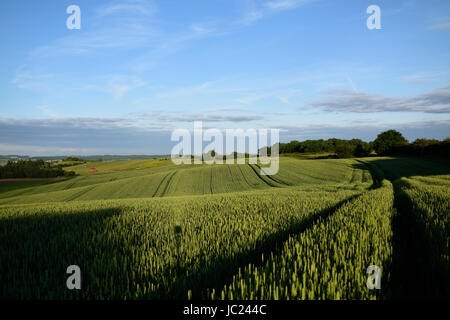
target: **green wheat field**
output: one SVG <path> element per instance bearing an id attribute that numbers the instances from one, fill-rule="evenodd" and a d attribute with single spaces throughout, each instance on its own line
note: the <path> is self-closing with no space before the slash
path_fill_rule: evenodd
<path id="1" fill-rule="evenodd" d="M 70 179 L 52 182 L 0 182 L 0 298 L 5 299 L 330 299 L 395 299 L 409 297 L 450 297 L 450 162 L 444 159 L 374 157 L 355 159 L 332 159 L 312 160 L 281 157 L 279 173 L 273 176 L 262 176 L 258 165 L 173 165 L 171 161 L 159 159 L 82 164 L 67 168 L 81 174 Z M 68 265 L 79 265 L 82 277 L 82 290 L 68 290 L 66 286 Z M 367 286 L 367 267 L 375 264 L 382 269 L 381 289 L 369 290 Z M 90 167 L 96 167 L 96 172 L 90 172 Z"/>

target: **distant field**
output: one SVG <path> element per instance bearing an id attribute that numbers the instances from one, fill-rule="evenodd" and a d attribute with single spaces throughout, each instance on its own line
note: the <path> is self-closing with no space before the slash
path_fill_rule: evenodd
<path id="1" fill-rule="evenodd" d="M 173 165 L 170 160 L 154 160 L 88 163 L 86 167 L 72 167 L 82 175 L 64 181 L 41 185 L 27 185 L 0 193 L 0 269 L 5 271 L 0 273 L 0 297 L 70 299 L 189 299 L 385 299 L 412 296 L 449 295 L 449 259 L 450 165 L 446 159 L 382 158 L 302 160 L 290 157 L 281 157 L 278 175 L 262 176 L 257 165 Z M 71 264 L 79 264 L 83 275 L 83 289 L 75 292 L 65 289 L 66 267 Z M 382 268 L 382 291 L 371 291 L 366 287 L 367 267 L 374 264 Z M 90 167 L 95 167 L 99 172 L 89 173 Z"/>
<path id="2" fill-rule="evenodd" d="M 133 169 L 137 170 L 156 167 L 164 166 L 173 164 L 170 159 L 161 158 L 163 159 L 140 160 L 118 161 L 93 161 L 82 164 L 78 164 L 73 166 L 66 167 L 66 170 L 70 171 L 74 171 L 78 174 L 82 175 L 86 175 L 93 174 L 90 170 L 91 168 L 95 168 L 97 173 L 113 172 Z"/>
<path id="3" fill-rule="evenodd" d="M 128 161 L 121 163 L 99 163 L 105 171 L 80 176 L 55 184 L 45 186 L 26 188 L 5 193 L 0 198 L 0 204 L 15 203 L 36 203 L 83 200 L 165 197 L 169 196 L 196 195 L 258 190 L 272 188 L 283 188 L 293 186 L 313 186 L 338 185 L 343 188 L 353 188 L 360 189 L 370 186 L 372 180 L 369 170 L 356 168 L 352 166 L 358 163 L 353 160 L 335 160 L 305 161 L 299 166 L 299 160 L 283 157 L 278 175 L 272 176 L 264 176 L 260 174 L 260 169 L 255 165 L 192 165 L 174 166 L 170 160 Z M 88 164 L 88 167 L 78 169 L 83 171 L 92 165 Z"/>

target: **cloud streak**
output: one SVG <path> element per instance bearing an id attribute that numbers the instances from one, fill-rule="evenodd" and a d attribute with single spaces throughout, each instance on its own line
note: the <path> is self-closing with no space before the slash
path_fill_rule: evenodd
<path id="1" fill-rule="evenodd" d="M 251 115 L 238 115 L 240 116 L 232 115 L 212 115 L 192 114 L 170 115 L 165 114 L 161 112 L 153 112 L 152 114 L 142 113 L 134 114 L 141 119 L 149 119 L 162 121 L 167 122 L 191 122 L 195 121 L 214 122 L 248 122 L 252 121 L 263 120 L 264 118 L 263 116 Z"/>
<path id="2" fill-rule="evenodd" d="M 408 98 L 390 97 L 386 97 L 381 95 L 362 92 L 358 92 L 347 90 L 331 90 L 324 93 L 330 97 L 314 102 L 308 107 L 313 108 L 320 108 L 325 111 L 334 112 L 372 113 L 381 112 L 413 112 L 436 113 L 450 113 L 450 87 L 444 87 L 427 93 Z"/>
<path id="3" fill-rule="evenodd" d="M 134 119 L 126 118 L 65 118 L 61 119 L 19 120 L 9 119 L 0 119 L 0 135 L 3 139 L 0 143 L 0 154 L 43 155 L 61 155 L 128 154 L 169 154 L 174 143 L 170 140 L 171 132 L 166 125 L 155 126 L 147 125 L 146 129 L 140 128 Z M 345 139 L 358 138 L 368 141 L 372 140 L 382 131 L 392 128 L 401 131 L 410 142 L 417 138 L 432 138 L 443 139 L 450 136 L 450 119 L 440 121 L 427 121 L 390 125 L 366 124 L 348 124 L 340 126 L 332 125 L 313 125 L 297 126 L 275 125 L 271 127 L 282 129 L 280 136 L 282 143 L 294 140 L 341 138 Z"/>
<path id="4" fill-rule="evenodd" d="M 173 144 L 170 139 L 171 133 L 176 128 L 173 122 L 191 122 L 197 120 L 208 122 L 244 122 L 262 119 L 264 117 L 254 116 L 201 115 L 191 114 L 173 116 L 157 112 L 150 114 L 134 113 L 124 117 L 101 118 L 97 117 L 30 119 L 0 119 L 0 135 L 2 139 L 0 143 L 0 154 L 56 155 L 83 154 L 169 154 Z"/>

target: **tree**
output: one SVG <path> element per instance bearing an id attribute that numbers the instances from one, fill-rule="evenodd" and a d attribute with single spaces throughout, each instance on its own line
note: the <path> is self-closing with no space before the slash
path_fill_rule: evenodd
<path id="1" fill-rule="evenodd" d="M 439 144 L 440 142 L 440 141 L 435 139 L 431 139 L 419 138 L 420 139 L 416 139 L 412 144 L 413 147 L 416 148 L 424 148 L 431 145 L 435 144 Z"/>
<path id="2" fill-rule="evenodd" d="M 21 160 L 14 162 L 10 161 L 5 165 L 0 167 L 0 178 L 4 179 L 5 178 L 49 178 L 67 175 L 75 175 L 75 172 L 67 172 L 63 170 L 60 166 L 56 167 L 52 167 L 50 164 L 40 160 L 33 161 L 31 160 L 25 161 Z"/>
<path id="3" fill-rule="evenodd" d="M 387 154 L 394 147 L 396 147 L 409 144 L 408 143 L 408 142 L 403 136 L 401 133 L 395 130 L 389 130 L 379 134 L 374 142 L 374 148 L 378 155 L 379 154 Z"/>
<path id="4" fill-rule="evenodd" d="M 370 144 L 363 141 L 361 143 L 357 144 L 355 149 L 354 154 L 357 157 L 365 157 L 369 156 L 370 152 L 371 152 L 371 148 Z"/>
<path id="5" fill-rule="evenodd" d="M 349 143 L 341 142 L 339 142 L 336 146 L 335 151 L 338 158 L 348 158 L 353 156 L 355 151 L 355 146 Z"/>

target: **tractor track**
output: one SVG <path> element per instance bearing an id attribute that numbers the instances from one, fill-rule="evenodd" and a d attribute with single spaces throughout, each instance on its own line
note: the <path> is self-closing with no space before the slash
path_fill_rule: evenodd
<path id="1" fill-rule="evenodd" d="M 167 178 L 171 173 L 170 171 L 169 173 L 168 173 L 162 178 L 155 191 L 153 195 L 151 196 L 153 197 L 157 197 L 158 194 L 161 188 L 161 187 L 166 180 Z"/>
<path id="2" fill-rule="evenodd" d="M 65 201 L 70 202 L 68 201 L 73 201 L 85 194 L 91 191 L 96 188 L 96 186 L 92 186 L 94 187 L 86 188 L 86 190 L 82 190 L 73 195 L 68 198 L 63 201 Z"/>
<path id="3" fill-rule="evenodd" d="M 249 166 L 257 176 L 259 179 L 263 181 L 263 182 L 271 187 L 276 187 L 274 188 L 281 187 L 280 184 L 280 183 L 273 179 L 269 176 L 267 176 L 270 180 L 263 179 L 265 178 L 261 176 L 257 169 L 254 168 L 253 165 L 249 164 Z M 257 168 L 261 169 L 260 167 L 256 165 Z"/>
<path id="4" fill-rule="evenodd" d="M 167 183 L 165 185 L 163 190 L 162 191 L 161 195 L 158 197 L 162 197 L 165 196 L 175 175 L 176 175 L 178 171 L 174 171 L 170 176 L 169 178 L 168 176 Z"/>

